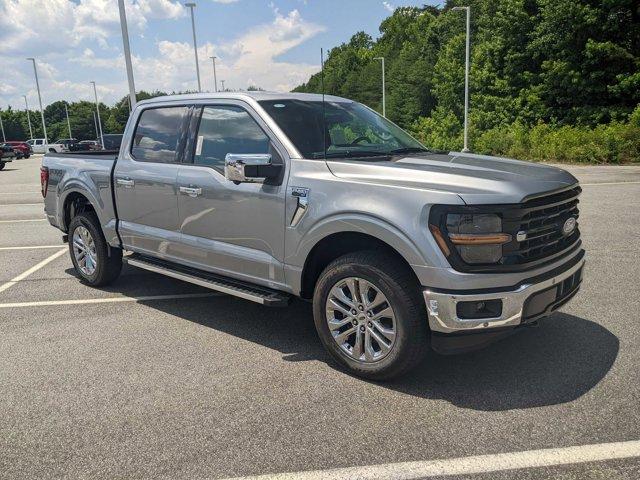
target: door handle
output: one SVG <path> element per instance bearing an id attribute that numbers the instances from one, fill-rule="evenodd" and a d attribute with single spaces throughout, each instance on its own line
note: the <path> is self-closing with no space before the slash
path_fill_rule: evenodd
<path id="1" fill-rule="evenodd" d="M 180 193 L 187 195 L 194 198 L 201 195 L 202 193 L 202 189 L 198 187 L 190 187 L 180 186 L 179 189 Z"/>
<path id="2" fill-rule="evenodd" d="M 125 187 L 126 188 L 130 188 L 134 186 L 135 184 L 134 180 L 126 178 L 117 178 L 116 181 L 117 184 Z"/>

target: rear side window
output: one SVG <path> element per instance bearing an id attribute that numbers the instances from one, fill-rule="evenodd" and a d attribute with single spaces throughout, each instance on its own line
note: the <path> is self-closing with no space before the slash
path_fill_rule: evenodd
<path id="1" fill-rule="evenodd" d="M 136 160 L 160 163 L 171 163 L 176 161 L 176 154 L 182 131 L 183 120 L 188 111 L 187 107 L 181 106 L 179 107 L 168 107 L 148 109 L 143 111 L 135 131 L 131 154 Z"/>
<path id="2" fill-rule="evenodd" d="M 198 132 L 194 160 L 194 164 L 211 166 L 221 170 L 224 168 L 225 158 L 228 153 L 243 154 L 257 154 L 270 153 L 270 142 L 269 138 L 248 112 L 238 106 L 216 106 L 214 107 L 204 107 Z"/>

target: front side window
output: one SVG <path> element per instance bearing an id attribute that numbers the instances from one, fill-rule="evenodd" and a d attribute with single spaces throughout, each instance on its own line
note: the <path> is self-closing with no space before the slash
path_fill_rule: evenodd
<path id="1" fill-rule="evenodd" d="M 136 160 L 160 163 L 171 163 L 176 161 L 176 154 L 181 135 L 183 120 L 188 111 L 188 107 L 180 106 L 178 107 L 171 107 L 153 108 L 143 111 L 135 131 L 131 153 Z"/>
<path id="2" fill-rule="evenodd" d="M 225 158 L 228 153 L 241 154 L 258 154 L 269 153 L 270 143 L 269 138 L 248 112 L 238 106 L 212 106 L 203 108 L 200 124 L 198 131 L 194 157 L 194 164 L 211 166 L 220 170 L 224 169 Z"/>
<path id="3" fill-rule="evenodd" d="M 407 153 L 411 151 L 423 151 L 428 150 L 400 128 L 377 113 L 356 102 L 328 102 L 292 100 L 271 100 L 258 102 L 279 126 L 305 158 L 323 158 L 326 150 L 326 158 L 342 158 L 392 155 L 398 153 Z"/>

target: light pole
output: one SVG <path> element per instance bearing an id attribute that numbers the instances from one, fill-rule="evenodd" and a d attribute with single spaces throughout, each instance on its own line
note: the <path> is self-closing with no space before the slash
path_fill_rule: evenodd
<path id="1" fill-rule="evenodd" d="M 39 104 L 44 135 L 45 143 L 45 153 L 48 149 L 48 140 L 45 121 L 44 112 L 42 105 L 41 93 L 40 90 L 38 77 L 35 59 L 31 57 L 26 59 L 32 61 L 33 65 L 36 84 L 37 88 Z"/>
<path id="2" fill-rule="evenodd" d="M 374 60 L 378 60 L 381 61 L 382 71 L 382 95 L 383 117 L 387 118 L 386 117 L 386 96 L 385 75 L 385 58 L 383 57 L 375 57 Z"/>
<path id="3" fill-rule="evenodd" d="M 29 108 L 28 104 L 27 97 L 26 95 L 22 95 L 24 99 L 25 103 L 26 110 L 28 122 L 29 129 L 30 135 L 30 139 L 33 139 L 32 125 L 31 125 Z"/>
<path id="4" fill-rule="evenodd" d="M 67 104 L 65 101 L 64 107 L 65 105 L 65 110 L 67 123 L 68 127 L 69 135 L 69 139 L 73 138 L 72 135 L 69 117 L 68 108 L 67 109 Z"/>
<path id="5" fill-rule="evenodd" d="M 7 142 L 6 141 L 5 133 L 2 120 L 2 112 L 0 109 L 0 129 L 2 133 L 3 142 Z"/>
<path id="6" fill-rule="evenodd" d="M 99 108 L 99 106 L 95 81 L 93 81 L 89 82 L 93 85 L 94 94 L 96 106 L 97 119 L 98 123 L 100 139 L 101 139 L 102 148 L 104 149 L 104 144 L 103 133 L 100 115 Z"/>
<path id="7" fill-rule="evenodd" d="M 225 80 L 221 80 L 222 88 L 223 93 L 225 90 Z"/>
<path id="8" fill-rule="evenodd" d="M 136 95 L 131 58 L 129 38 L 124 0 L 118 0 L 121 28 L 123 40 L 123 45 L 128 81 L 130 101 L 130 107 L 134 108 L 136 104 Z"/>
<path id="9" fill-rule="evenodd" d="M 99 132 L 96 117 L 96 112 L 94 111 L 92 111 L 94 123 L 94 126 L 96 134 L 96 140 L 99 136 Z"/>
<path id="10" fill-rule="evenodd" d="M 469 76 L 470 54 L 470 6 L 465 6 L 463 7 L 453 7 L 452 10 L 466 11 L 466 41 L 465 64 L 465 81 L 464 104 L 464 143 L 462 152 L 469 152 L 468 143 L 468 120 L 469 98 Z"/>
<path id="11" fill-rule="evenodd" d="M 194 14 L 194 10 L 193 10 L 196 5 L 195 3 L 185 3 L 184 5 L 190 9 L 192 28 L 194 49 L 195 57 L 197 78 L 198 84 L 198 92 L 202 92 L 201 85 L 198 57 L 197 46 L 196 34 L 195 25 Z"/>
<path id="12" fill-rule="evenodd" d="M 214 88 L 215 92 L 218 92 L 217 78 L 216 71 L 216 56 L 211 56 L 213 57 L 208 57 L 212 59 L 213 65 L 214 85 Z"/>

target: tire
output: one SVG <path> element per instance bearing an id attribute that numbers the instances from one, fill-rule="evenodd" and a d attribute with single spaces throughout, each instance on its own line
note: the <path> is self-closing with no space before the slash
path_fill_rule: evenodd
<path id="1" fill-rule="evenodd" d="M 4 168 L 6 164 L 6 162 L 0 162 L 0 170 L 4 169 Z"/>
<path id="2" fill-rule="evenodd" d="M 417 281 L 407 266 L 400 263 L 392 255 L 371 251 L 362 251 L 345 255 L 330 263 L 319 277 L 314 292 L 313 302 L 314 320 L 317 332 L 325 348 L 339 364 L 355 375 L 374 380 L 388 380 L 401 375 L 413 368 L 423 359 L 429 347 L 429 333 L 426 310 Z M 355 278 L 360 286 L 357 290 L 367 292 L 366 304 L 362 302 L 353 302 L 352 288 L 346 283 Z M 361 345 L 365 344 L 365 337 L 369 337 L 369 349 L 358 355 L 362 348 L 356 349 L 356 335 L 361 335 Z M 351 333 L 345 343 L 341 342 L 352 327 L 362 333 Z M 391 312 L 390 317 L 375 319 L 378 314 Z M 370 307 L 383 299 L 387 301 L 376 307 Z M 373 335 L 375 333 L 383 342 L 378 343 Z M 336 298 L 341 308 L 334 308 Z M 348 319 L 349 323 L 336 327 Z M 349 301 L 354 308 L 349 312 Z M 345 306 L 350 316 L 344 315 Z M 343 292 L 341 297 L 333 292 Z M 332 319 L 332 328 L 328 326 Z M 363 305 L 363 312 L 358 310 Z"/>
<path id="3" fill-rule="evenodd" d="M 96 287 L 107 285 L 115 280 L 120 274 L 122 266 L 122 249 L 108 246 L 101 229 L 100 224 L 94 212 L 81 212 L 71 220 L 69 227 L 69 251 L 75 269 L 83 282 L 91 286 Z M 85 251 L 92 251 L 91 255 L 81 255 L 80 243 L 84 246 Z"/>
<path id="4" fill-rule="evenodd" d="M 25 154 L 24 158 L 26 159 L 30 158 L 30 154 Z"/>

